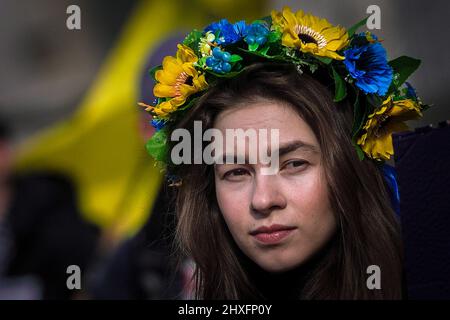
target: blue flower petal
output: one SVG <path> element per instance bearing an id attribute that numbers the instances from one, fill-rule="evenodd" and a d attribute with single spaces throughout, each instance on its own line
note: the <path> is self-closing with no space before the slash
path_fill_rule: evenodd
<path id="1" fill-rule="evenodd" d="M 362 90 L 366 94 L 370 93 L 384 96 L 387 92 L 392 81 L 393 76 L 393 72 L 387 61 L 386 52 L 380 42 L 370 42 L 366 41 L 361 44 L 352 47 L 344 51 L 345 58 L 344 63 L 350 75 L 355 81 L 356 86 Z M 371 39 L 378 40 L 375 36 L 371 35 Z M 363 35 L 366 39 L 366 34 L 360 34 L 358 37 Z"/>
<path id="2" fill-rule="evenodd" d="M 240 21 L 234 24 L 234 25 L 229 22 L 225 19 L 223 19 L 218 22 L 215 22 L 207 26 L 204 30 L 205 33 L 209 31 L 215 34 L 219 33 L 218 34 L 218 38 L 216 38 L 216 42 L 221 45 L 226 45 L 234 43 L 242 39 L 246 29 L 245 21 Z"/>
<path id="3" fill-rule="evenodd" d="M 156 130 L 157 131 L 161 130 L 165 125 L 166 124 L 165 121 L 161 120 L 157 120 L 153 119 L 150 123 Z"/>
<path id="4" fill-rule="evenodd" d="M 244 20 L 240 20 L 242 21 L 236 22 L 233 26 L 234 32 L 241 38 L 245 36 L 246 34 L 247 25 L 245 21 Z"/>

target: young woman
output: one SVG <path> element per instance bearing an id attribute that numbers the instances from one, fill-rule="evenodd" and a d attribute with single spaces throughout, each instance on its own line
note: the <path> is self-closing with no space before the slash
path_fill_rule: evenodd
<path id="1" fill-rule="evenodd" d="M 258 148 L 269 153 L 278 152 L 277 170 L 270 175 L 263 172 L 270 164 L 249 161 L 250 147 L 234 148 L 236 158 L 233 162 L 197 163 L 195 148 L 190 161 L 175 165 L 173 159 L 167 160 L 170 172 L 175 172 L 180 182 L 176 202 L 178 220 L 176 236 L 180 250 L 195 262 L 194 284 L 197 299 L 398 299 L 402 297 L 402 251 L 400 231 L 391 205 L 390 190 L 380 169 L 380 156 L 392 154 L 389 138 L 393 128 L 403 128 L 394 115 L 402 114 L 401 121 L 421 111 L 418 99 L 411 96 L 400 96 L 400 89 L 387 91 L 392 82 L 393 69 L 387 65 L 383 48 L 385 65 L 372 65 L 364 71 L 368 78 L 363 79 L 359 69 L 368 66 L 357 59 L 371 51 L 376 57 L 379 42 L 370 34 L 351 35 L 341 28 L 329 26 L 322 19 L 314 26 L 314 18 L 306 18 L 303 12 L 293 13 L 286 7 L 282 13 L 273 12 L 271 20 L 254 22 L 251 26 L 241 22 L 232 25 L 223 20 L 206 28 L 197 38 L 191 33 L 180 47 L 176 58 L 166 58 L 156 72 L 155 96 L 160 97 L 156 106 L 148 106 L 155 119 L 153 123 L 160 130 L 148 144 L 149 153 L 160 159 L 174 154 L 176 142 L 168 137 L 177 129 L 185 129 L 195 136 L 195 121 L 201 121 L 203 132 L 214 128 L 225 137 L 227 129 L 279 130 L 277 151 L 258 140 Z M 374 267 L 378 272 L 378 283 L 373 287 L 370 277 Z M 227 150 L 217 149 L 216 153 L 226 158 Z M 362 42 L 368 47 L 358 53 Z M 209 142 L 203 142 L 202 153 Z"/>
<path id="2" fill-rule="evenodd" d="M 178 171 L 183 182 L 179 190 L 177 205 L 179 241 L 196 263 L 197 292 L 202 298 L 227 299 L 258 297 L 289 298 L 399 298 L 401 293 L 401 251 L 399 231 L 381 173 L 374 163 L 359 160 L 349 136 L 353 119 L 347 106 L 334 104 L 330 92 L 317 81 L 305 74 L 300 75 L 294 66 L 270 63 L 251 65 L 238 77 L 225 81 L 209 90 L 179 126 L 191 130 L 194 120 L 203 120 L 203 128 L 217 128 L 222 131 L 229 128 L 279 129 L 279 173 L 272 175 L 262 175 L 261 164 L 186 165 Z M 368 277 L 367 268 L 371 265 L 379 265 L 382 277 L 381 290 L 368 290 L 366 283 Z M 276 226 L 274 230 L 259 229 Z"/>

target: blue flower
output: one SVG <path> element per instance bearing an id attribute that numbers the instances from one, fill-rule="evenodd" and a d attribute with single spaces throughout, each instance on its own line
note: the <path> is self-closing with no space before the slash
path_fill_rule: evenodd
<path id="1" fill-rule="evenodd" d="M 269 35 L 269 30 L 268 26 L 262 23 L 256 23 L 256 22 L 249 25 L 246 29 L 245 36 L 244 40 L 250 45 L 262 45 L 266 43 L 268 35 Z"/>
<path id="2" fill-rule="evenodd" d="M 206 61 L 206 65 L 211 68 L 214 72 L 222 74 L 224 73 L 228 73 L 231 69 L 230 58 L 231 60 L 231 55 L 229 52 L 223 51 L 218 47 L 216 47 L 212 50 L 213 55 L 207 58 Z"/>
<path id="3" fill-rule="evenodd" d="M 248 26 L 244 20 L 240 20 L 242 21 L 239 21 L 234 24 L 233 25 L 233 29 L 237 36 L 240 38 L 244 37 L 245 33 L 246 35 L 246 31 L 248 27 Z"/>
<path id="4" fill-rule="evenodd" d="M 385 50 L 374 35 L 367 35 L 362 33 L 355 37 L 357 44 L 344 51 L 345 58 L 344 63 L 351 76 L 355 81 L 356 86 L 360 88 L 366 94 L 370 93 L 384 96 L 388 90 L 393 78 L 393 70 L 388 64 Z"/>
<path id="5" fill-rule="evenodd" d="M 209 31 L 216 35 L 218 34 L 218 37 L 216 41 L 218 45 L 225 45 L 232 44 L 242 39 L 245 33 L 247 26 L 245 21 L 240 21 L 234 24 L 232 24 L 225 19 L 223 19 L 218 22 L 215 22 L 207 26 L 204 30 L 205 33 Z"/>
<path id="6" fill-rule="evenodd" d="M 164 126 L 165 126 L 166 122 L 162 120 L 159 120 L 153 119 L 150 123 L 156 130 L 157 131 L 161 130 Z"/>

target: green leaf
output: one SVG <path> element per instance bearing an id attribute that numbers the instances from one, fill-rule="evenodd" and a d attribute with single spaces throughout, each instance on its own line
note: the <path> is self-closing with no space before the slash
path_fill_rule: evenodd
<path id="1" fill-rule="evenodd" d="M 369 111 L 372 111 L 380 107 L 384 101 L 383 98 L 375 94 L 369 94 L 365 96 L 368 103 L 371 107 Z"/>
<path id="2" fill-rule="evenodd" d="M 354 119 L 352 131 L 352 143 L 357 153 L 359 160 L 361 161 L 365 159 L 365 153 L 357 143 L 358 136 L 366 121 L 368 113 L 367 107 L 365 103 L 361 103 L 359 96 L 359 90 L 352 86 L 355 91 L 355 100 L 353 108 L 354 112 Z"/>
<path id="3" fill-rule="evenodd" d="M 257 50 L 259 46 L 259 44 L 257 43 L 252 43 L 254 44 L 250 44 L 248 45 L 249 51 L 250 51 L 252 52 Z"/>
<path id="4" fill-rule="evenodd" d="M 267 42 L 270 43 L 277 42 L 281 37 L 281 32 L 277 31 L 273 31 L 271 32 L 270 32 L 267 38 Z"/>
<path id="5" fill-rule="evenodd" d="M 272 23 L 272 19 L 271 15 L 267 15 L 269 16 L 265 16 L 260 19 L 261 20 L 265 21 L 268 25 L 271 25 Z"/>
<path id="6" fill-rule="evenodd" d="M 238 47 L 237 50 L 238 50 L 245 53 L 246 54 L 255 55 L 261 57 L 263 57 L 267 59 L 284 60 L 286 59 L 282 56 L 269 56 L 265 54 L 263 54 L 259 51 L 252 51 L 244 49 L 245 48 Z"/>
<path id="7" fill-rule="evenodd" d="M 195 29 L 189 33 L 185 38 L 182 43 L 187 46 L 194 50 L 194 52 L 198 53 L 198 43 L 199 43 L 203 33 L 200 31 Z"/>
<path id="8" fill-rule="evenodd" d="M 365 18 L 349 28 L 348 28 L 347 32 L 348 32 L 349 37 L 352 37 L 359 28 L 366 24 L 367 21 L 369 17 L 367 17 Z"/>
<path id="9" fill-rule="evenodd" d="M 356 91 L 356 97 L 353 108 L 354 113 L 354 117 L 352 131 L 352 137 L 354 138 L 356 137 L 363 126 L 365 122 L 366 118 L 366 112 L 364 107 L 361 103 L 359 99 L 359 93 L 360 92 Z"/>
<path id="10" fill-rule="evenodd" d="M 343 100 L 346 97 L 347 93 L 346 85 L 345 81 L 335 69 L 334 67 L 330 67 L 332 68 L 333 76 L 335 84 L 335 93 L 334 102 L 338 102 Z"/>
<path id="11" fill-rule="evenodd" d="M 352 142 L 355 149 L 357 153 L 358 157 L 360 161 L 364 160 L 365 156 L 365 155 L 364 151 L 361 148 L 356 142 Z"/>
<path id="12" fill-rule="evenodd" d="M 309 67 L 311 73 L 315 73 L 317 71 L 318 67 L 318 65 L 314 64 L 310 64 Z"/>
<path id="13" fill-rule="evenodd" d="M 265 56 L 266 55 L 267 55 L 268 50 L 269 52 L 270 47 L 266 46 L 260 50 L 259 49 L 259 53 Z"/>
<path id="14" fill-rule="evenodd" d="M 156 66 L 150 69 L 149 72 L 150 75 L 152 79 L 156 82 L 155 74 L 156 72 L 157 71 L 161 69 L 162 69 L 162 65 L 157 65 L 159 66 Z"/>
<path id="15" fill-rule="evenodd" d="M 393 69 L 396 76 L 391 87 L 393 86 L 398 87 L 402 85 L 415 70 L 420 66 L 421 60 L 412 58 L 407 56 L 401 56 L 389 62 L 389 64 Z M 394 88 L 390 88 L 389 92 L 390 90 Z"/>
<path id="16" fill-rule="evenodd" d="M 193 98 L 187 103 L 183 106 L 177 109 L 177 111 L 179 111 L 183 110 L 188 109 L 193 106 L 193 105 L 198 99 L 198 97 L 194 97 L 196 98 Z"/>
<path id="17" fill-rule="evenodd" d="M 197 66 L 203 69 L 205 68 L 206 64 L 206 59 L 209 57 L 203 56 L 205 57 L 201 57 L 196 63 Z"/>
<path id="18" fill-rule="evenodd" d="M 244 59 L 240 56 L 236 54 L 232 54 L 230 60 L 231 63 L 235 63 L 235 62 L 243 60 Z"/>
<path id="19" fill-rule="evenodd" d="M 154 134 L 150 140 L 146 143 L 146 147 L 147 151 L 155 160 L 159 161 L 166 162 L 168 145 L 167 147 L 167 134 L 166 130 L 162 129 L 161 129 Z"/>
<path id="20" fill-rule="evenodd" d="M 185 45 L 189 45 L 193 42 L 195 42 L 199 40 L 202 36 L 202 31 L 201 31 L 194 29 L 186 36 L 182 43 Z"/>
<path id="21" fill-rule="evenodd" d="M 265 56 L 267 55 L 267 53 L 270 48 L 269 46 L 265 46 L 264 48 L 259 51 L 259 53 Z"/>
<path id="22" fill-rule="evenodd" d="M 331 63 L 333 59 L 328 57 L 314 56 L 314 58 L 315 58 L 323 63 L 327 65 Z"/>

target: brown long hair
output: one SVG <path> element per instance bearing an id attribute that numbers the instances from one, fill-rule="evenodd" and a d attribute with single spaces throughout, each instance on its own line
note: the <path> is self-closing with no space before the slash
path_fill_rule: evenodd
<path id="1" fill-rule="evenodd" d="M 228 108 L 263 99 L 288 103 L 312 129 L 319 141 L 329 192 L 330 202 L 337 221 L 337 231 L 330 244 L 326 254 L 317 265 L 298 298 L 307 299 L 401 299 L 402 265 L 402 250 L 399 226 L 391 207 L 386 185 L 377 165 L 369 160 L 360 161 L 352 144 L 350 132 L 353 120 L 353 112 L 349 102 L 333 103 L 330 89 L 326 83 L 317 81 L 306 73 L 301 74 L 293 65 L 281 63 L 254 63 L 235 78 L 224 80 L 211 87 L 200 99 L 177 126 L 193 132 L 193 120 L 202 121 L 203 130 L 212 128 L 217 115 Z M 177 193 L 176 207 L 178 219 L 176 233 L 177 244 L 182 253 L 192 258 L 196 264 L 195 277 L 196 297 L 206 299 L 236 299 L 260 297 L 242 262 L 242 253 L 233 240 L 218 207 L 215 193 L 213 167 L 205 164 L 180 165 L 177 172 L 183 182 Z M 381 272 L 381 290 L 368 290 L 366 283 L 368 276 L 366 272 L 368 265 L 379 265 Z"/>

